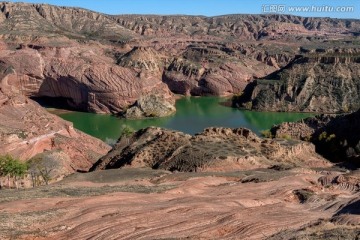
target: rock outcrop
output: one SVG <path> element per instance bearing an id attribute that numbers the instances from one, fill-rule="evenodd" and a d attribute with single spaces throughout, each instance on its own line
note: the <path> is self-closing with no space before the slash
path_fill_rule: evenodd
<path id="1" fill-rule="evenodd" d="M 358 124 L 360 120 L 360 110 L 350 114 L 345 114 L 337 116 L 335 115 L 322 115 L 312 118 L 308 118 L 299 122 L 291 123 L 285 123 L 275 126 L 271 130 L 274 137 L 289 136 L 294 139 L 300 139 L 313 142 L 316 146 L 317 151 L 328 159 L 337 162 L 344 162 L 352 167 L 359 166 L 360 156 L 360 125 Z"/>
<path id="2" fill-rule="evenodd" d="M 21 94 L 31 97 L 50 97 L 63 98 L 66 103 L 72 108 L 80 110 L 101 113 L 111 113 L 116 114 L 126 108 L 137 100 L 142 94 L 159 94 L 168 99 L 173 97 L 165 84 L 161 82 L 161 77 L 150 76 L 146 76 L 142 78 L 138 77 L 138 73 L 132 69 L 121 67 L 113 63 L 113 59 L 108 57 L 104 56 L 104 50 L 96 46 L 92 48 L 88 46 L 81 46 L 75 43 L 73 46 L 65 47 L 46 47 L 39 49 L 35 49 L 27 47 L 19 50 L 4 50 L 0 51 L 0 60 L 2 63 L 2 71 L 3 77 L 0 81 L 3 91 L 12 94 Z"/>
<path id="3" fill-rule="evenodd" d="M 53 151 L 61 152 L 62 159 L 65 159 L 62 165 L 63 170 L 62 175 L 66 175 L 77 170 L 88 170 L 98 158 L 107 153 L 110 147 L 101 141 L 74 129 L 72 123 L 66 121 L 56 116 L 49 113 L 35 102 L 23 96 L 8 96 L 0 93 L 0 155 L 9 154 L 22 160 L 26 161 L 41 153 L 43 157 L 53 154 Z"/>
<path id="4" fill-rule="evenodd" d="M 310 141 L 314 133 L 320 129 L 322 129 L 332 120 L 337 116 L 335 115 L 324 114 L 320 115 L 316 115 L 315 117 L 311 117 L 301 120 L 297 122 L 287 122 L 277 125 L 273 126 L 270 130 L 272 137 L 278 138 L 282 138 L 287 137 L 293 139 L 297 139 L 301 140 Z"/>
<path id="5" fill-rule="evenodd" d="M 300 141 L 279 139 L 271 140 L 265 140 L 258 137 L 248 129 L 211 128 L 205 129 L 202 133 L 192 136 L 179 132 L 172 131 L 159 128 L 148 128 L 135 133 L 129 138 L 121 138 L 111 151 L 105 156 L 100 159 L 90 170 L 108 169 L 126 167 L 150 167 L 156 169 L 163 169 L 173 171 L 191 172 L 222 171 L 249 169 L 282 165 L 289 167 L 300 166 L 311 166 L 313 167 L 330 166 L 327 161 L 315 153 L 315 148 L 312 144 Z"/>
<path id="6" fill-rule="evenodd" d="M 241 92 L 249 82 L 256 78 L 264 76 L 277 70 L 278 67 L 258 60 L 243 54 L 240 51 L 222 47 L 218 45 L 204 45 L 201 44 L 193 46 L 189 46 L 182 55 L 175 58 L 168 66 L 164 72 L 163 80 L 169 87 L 172 92 L 187 95 L 210 95 L 223 96 Z"/>
<path id="7" fill-rule="evenodd" d="M 352 111 L 357 110 L 360 106 L 360 73 L 359 68 L 360 64 L 359 49 L 338 49 L 335 53 L 327 49 L 327 53 L 311 54 L 299 57 L 284 68 L 277 72 L 268 76 L 264 79 L 258 80 L 248 86 L 241 98 L 232 103 L 236 106 L 242 106 L 251 109 L 265 111 L 282 111 L 335 113 Z"/>
<path id="8" fill-rule="evenodd" d="M 170 103 L 164 99 L 160 96 L 156 95 L 147 95 L 139 98 L 133 106 L 132 106 L 123 113 L 120 115 L 122 116 L 129 119 L 139 119 L 149 117 L 163 117 L 171 115 L 175 113 L 176 109 L 173 104 L 174 103 Z"/>

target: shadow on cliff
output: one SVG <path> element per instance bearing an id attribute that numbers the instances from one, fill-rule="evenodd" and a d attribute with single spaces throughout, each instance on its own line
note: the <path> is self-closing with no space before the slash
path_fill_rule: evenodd
<path id="1" fill-rule="evenodd" d="M 34 100 L 36 102 L 45 108 L 52 108 L 65 110 L 74 111 L 79 111 L 79 109 L 72 106 L 74 105 L 70 103 L 72 100 L 68 98 L 62 97 L 31 97 L 30 99 Z"/>
<path id="2" fill-rule="evenodd" d="M 353 202 L 352 202 L 344 207 L 340 210 L 337 212 L 335 216 L 337 216 L 343 214 L 353 214 L 360 215 L 360 200 L 358 200 Z"/>
<path id="3" fill-rule="evenodd" d="M 326 158 L 340 165 L 352 169 L 360 168 L 360 109 L 359 111 L 350 114 L 344 115 L 339 116 L 331 119 L 325 126 L 319 129 L 313 134 L 312 138 L 312 142 L 315 144 L 317 152 L 322 155 Z"/>

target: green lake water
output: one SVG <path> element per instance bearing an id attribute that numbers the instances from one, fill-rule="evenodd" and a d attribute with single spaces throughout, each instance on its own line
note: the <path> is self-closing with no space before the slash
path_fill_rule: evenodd
<path id="1" fill-rule="evenodd" d="M 186 133 L 193 134 L 200 132 L 205 128 L 214 126 L 223 127 L 245 127 L 250 129 L 257 133 L 263 130 L 268 129 L 273 125 L 283 122 L 296 121 L 313 115 L 314 114 L 298 113 L 262 112 L 246 111 L 227 107 L 221 104 L 226 99 L 215 97 L 187 97 L 177 100 L 176 105 L 177 112 L 172 116 L 164 118 L 158 118 L 138 120 L 131 120 L 121 119 L 113 116 L 81 112 L 77 112 L 57 113 L 60 117 L 73 123 L 74 127 L 88 134 L 101 139 L 109 143 L 113 143 L 120 135 L 122 125 L 127 125 L 137 130 L 143 128 L 151 126 L 156 126 L 181 131 Z"/>

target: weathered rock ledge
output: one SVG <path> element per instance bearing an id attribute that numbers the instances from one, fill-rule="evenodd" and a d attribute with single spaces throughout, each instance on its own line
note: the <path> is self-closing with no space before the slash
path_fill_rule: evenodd
<path id="1" fill-rule="evenodd" d="M 8 154 L 24 161 L 34 158 L 42 159 L 54 168 L 51 174 L 55 174 L 51 180 L 55 181 L 78 170 L 83 171 L 87 171 L 98 159 L 109 151 L 110 146 L 97 139 L 79 131 L 74 129 L 72 123 L 66 121 L 56 116 L 49 113 L 35 102 L 23 96 L 7 96 L 0 92 L 0 155 Z"/>
<path id="2" fill-rule="evenodd" d="M 111 151 L 105 156 L 100 159 L 91 169 L 91 171 L 103 169 L 108 169 L 126 167 L 150 167 L 156 169 L 163 169 L 173 171 L 198 172 L 205 171 L 226 171 L 244 169 L 265 168 L 277 165 L 282 165 L 290 167 L 299 166 L 307 166 L 318 167 L 331 165 L 328 161 L 315 153 L 315 147 L 311 143 L 293 140 L 277 139 L 272 140 L 262 139 L 258 137 L 248 129 L 240 128 L 236 129 L 224 128 L 209 128 L 194 136 L 191 136 L 183 133 L 159 128 L 152 127 L 135 132 L 130 138 L 121 138 Z"/>
<path id="3" fill-rule="evenodd" d="M 234 106 L 263 111 L 279 111 L 302 112 L 331 113 L 339 113 L 352 111 L 356 111 L 360 106 L 360 67 L 359 54 L 357 49 L 348 53 L 344 53 L 338 52 L 299 56 L 287 66 L 263 79 L 259 79 L 248 85 L 241 97 L 235 99 L 233 103 Z"/>
<path id="4" fill-rule="evenodd" d="M 274 137 L 280 137 L 287 136 L 294 139 L 302 139 L 314 143 L 317 151 L 328 159 L 337 162 L 343 162 L 351 167 L 356 167 L 360 166 L 360 124 L 359 126 L 360 118 L 360 110 L 350 114 L 334 115 L 322 115 L 311 118 L 309 118 L 293 123 L 285 123 L 275 126 L 271 130 L 271 132 Z"/>

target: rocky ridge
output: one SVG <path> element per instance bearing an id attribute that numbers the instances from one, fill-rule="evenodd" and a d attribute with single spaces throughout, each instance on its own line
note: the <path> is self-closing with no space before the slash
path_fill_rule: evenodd
<path id="1" fill-rule="evenodd" d="M 360 89 L 360 73 L 359 68 L 360 60 L 359 49 L 344 48 L 346 49 L 336 48 L 338 49 L 326 49 L 308 50 L 308 53 L 299 56 L 287 66 L 263 79 L 254 82 L 248 85 L 244 92 L 243 96 L 234 101 L 233 105 L 238 106 L 242 106 L 248 109 L 274 111 L 313 112 L 338 113 L 359 110 L 360 96 L 358 89 Z"/>
<path id="2" fill-rule="evenodd" d="M 192 136 L 179 132 L 158 128 L 151 127 L 137 132 L 130 137 L 121 137 L 119 141 L 108 154 L 100 159 L 91 169 L 91 171 L 105 169 L 109 169 L 125 167 L 149 167 L 155 169 L 161 169 L 173 171 L 190 172 L 231 171 L 243 169 L 266 168 L 280 165 L 284 167 L 306 166 L 319 167 L 330 166 L 327 161 L 315 153 L 315 149 L 313 145 L 309 143 L 300 141 L 279 139 L 271 140 L 265 140 L 258 137 L 248 129 L 210 128 L 206 129 L 201 133 Z"/>
<path id="3" fill-rule="evenodd" d="M 351 167 L 359 166 L 360 146 L 360 131 L 358 123 L 360 119 L 360 110 L 350 114 L 343 114 L 338 116 L 332 115 L 321 115 L 313 118 L 309 118 L 293 123 L 285 123 L 275 126 L 271 130 L 271 132 L 274 137 L 280 137 L 287 136 L 294 139 L 300 139 L 310 141 L 315 144 L 317 151 L 328 159 L 337 162 L 344 162 Z"/>
<path id="4" fill-rule="evenodd" d="M 222 38 L 229 36 L 243 40 L 247 39 L 252 40 L 258 40 L 264 38 L 269 38 L 274 39 L 286 37 L 293 39 L 298 35 L 313 37 L 317 32 L 317 37 L 326 36 L 330 35 L 334 37 L 344 35 L 355 36 L 360 28 L 360 22 L 356 20 L 302 17 L 289 15 L 235 15 L 229 15 L 213 17 L 193 16 L 167 16 L 145 15 L 124 15 L 114 16 L 98 13 L 84 9 L 79 8 L 61 7 L 43 4 L 34 4 L 3 2 L 1 4 L 1 19 L 4 24 L 3 29 L 10 33 L 15 30 L 22 33 L 31 29 L 33 34 L 43 33 L 43 35 L 48 34 L 55 36 L 65 31 L 69 37 L 78 38 L 90 37 L 94 39 L 105 37 L 105 39 L 116 40 L 116 41 L 130 39 L 137 36 L 164 37 L 168 37 L 176 35 L 211 39 Z M 31 18 L 32 22 L 26 22 L 27 18 Z"/>
<path id="5" fill-rule="evenodd" d="M 56 116 L 49 113 L 35 102 L 23 96 L 8 96 L 0 93 L 0 154 L 7 154 L 25 161 L 35 157 L 44 158 L 48 157 L 58 161 L 59 167 L 58 177 L 62 177 L 78 170 L 87 171 L 94 163 L 97 159 L 106 153 L 111 147 L 101 141 L 79 131 L 73 128 L 72 123 L 66 121 Z"/>
<path id="6" fill-rule="evenodd" d="M 188 16 L 142 16 L 134 15 L 112 16 L 78 8 L 57 7 L 49 5 L 2 2 L 0 6 L 0 30 L 1 48 L 0 59 L 3 71 L 7 73 L 9 80 L 1 80 L 14 92 L 21 92 L 31 97 L 59 97 L 71 107 L 79 110 L 95 112 L 116 114 L 125 110 L 143 95 L 156 94 L 163 96 L 170 101 L 173 97 L 170 91 L 187 95 L 228 95 L 241 93 L 252 80 L 265 77 L 289 64 L 301 52 L 303 47 L 317 45 L 331 49 L 354 46 L 357 48 L 356 39 L 360 26 L 360 21 L 319 18 L 308 18 L 285 15 L 233 15 L 214 17 Z M 340 100 L 328 110 L 335 111 L 347 104 L 350 109 L 353 105 L 347 97 Z M 305 110 L 323 111 L 312 103 L 310 107 L 298 107 Z M 345 61 L 344 70 L 354 70 L 356 66 Z M 327 78 L 326 71 L 320 78 Z M 294 106 L 287 110 L 297 110 Z M 332 84 L 325 80 L 324 85 Z"/>

